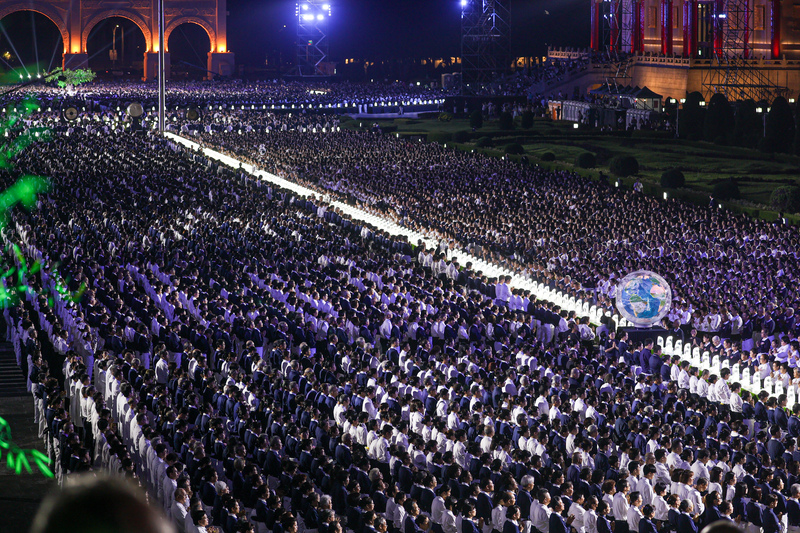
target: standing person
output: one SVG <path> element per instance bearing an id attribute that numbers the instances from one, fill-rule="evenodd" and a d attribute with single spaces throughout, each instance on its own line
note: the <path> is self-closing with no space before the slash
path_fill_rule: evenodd
<path id="1" fill-rule="evenodd" d="M 644 505 L 642 509 L 642 517 L 639 522 L 638 529 L 639 533 L 656 533 L 657 529 L 653 521 L 655 513 L 653 506 L 649 505 Z"/>
<path id="2" fill-rule="evenodd" d="M 554 498 L 551 504 L 552 512 L 549 519 L 549 529 L 550 533 L 569 533 L 570 529 L 569 528 L 574 520 L 574 515 L 570 515 L 565 520 L 561 515 L 564 509 L 562 498 Z"/>
<path id="3" fill-rule="evenodd" d="M 614 533 L 629 533 L 628 518 L 628 512 L 629 506 L 628 493 L 630 489 L 628 481 L 625 479 L 617 481 L 616 488 L 616 493 L 613 498 L 613 504 L 612 508 L 615 521 Z"/>
<path id="4" fill-rule="evenodd" d="M 643 517 L 640 507 L 642 504 L 642 498 L 639 492 L 632 492 L 629 499 L 630 501 L 627 514 L 627 519 L 629 531 L 639 533 L 639 525 L 640 521 Z"/>
<path id="5" fill-rule="evenodd" d="M 503 526 L 503 533 L 521 533 L 519 519 L 520 521 L 521 513 L 520 508 L 516 505 L 512 505 L 507 508 L 506 515 L 506 519 Z"/>
<path id="6" fill-rule="evenodd" d="M 691 501 L 685 499 L 681 501 L 679 508 L 679 515 L 677 521 L 677 531 L 684 533 L 697 533 L 698 531 L 697 525 L 693 516 L 692 517 L 694 509 Z"/>
<path id="7" fill-rule="evenodd" d="M 597 533 L 611 533 L 612 531 L 611 525 L 607 517 L 609 515 L 611 508 L 606 501 L 599 501 L 597 508 L 597 516 L 596 525 Z"/>
<path id="8" fill-rule="evenodd" d="M 780 517 L 774 512 L 778 502 L 777 497 L 773 494 L 767 494 L 764 499 L 764 505 L 765 507 L 762 512 L 762 529 L 763 533 L 780 533 L 782 529 Z"/>

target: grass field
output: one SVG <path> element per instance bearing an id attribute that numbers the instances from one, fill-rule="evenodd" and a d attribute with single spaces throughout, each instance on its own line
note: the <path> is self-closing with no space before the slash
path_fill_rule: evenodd
<path id="1" fill-rule="evenodd" d="M 503 155 L 508 144 L 519 143 L 533 162 L 544 164 L 539 160 L 544 153 L 551 152 L 557 157 L 555 162 L 545 164 L 549 167 L 574 169 L 585 175 L 598 176 L 601 171 L 610 176 L 608 165 L 611 158 L 617 155 L 632 155 L 638 159 L 640 170 L 639 178 L 645 186 L 646 192 L 661 195 L 660 176 L 666 170 L 677 168 L 685 174 L 687 188 L 673 193 L 699 203 L 705 202 L 716 183 L 733 178 L 737 180 L 743 199 L 730 206 L 767 218 L 772 218 L 778 214 L 769 212 L 770 195 L 776 187 L 786 184 L 800 185 L 800 157 L 781 154 L 767 154 L 739 147 L 721 146 L 710 143 L 675 139 L 663 132 L 643 132 L 604 134 L 591 130 L 573 129 L 573 123 L 536 119 L 531 129 L 523 130 L 518 126 L 512 131 L 500 131 L 498 121 L 490 121 L 474 132 L 470 127 L 468 119 L 454 119 L 446 123 L 435 119 L 396 119 L 380 121 L 356 121 L 345 124 L 351 128 L 369 128 L 373 122 L 378 122 L 384 130 L 389 133 L 447 143 L 462 149 L 477 149 L 492 155 Z M 595 153 L 598 163 L 597 168 L 588 170 L 573 166 L 579 153 L 586 151 Z M 476 143 L 483 137 L 481 144 L 489 143 L 485 148 L 477 148 Z M 630 185 L 635 179 L 624 179 L 621 183 Z"/>

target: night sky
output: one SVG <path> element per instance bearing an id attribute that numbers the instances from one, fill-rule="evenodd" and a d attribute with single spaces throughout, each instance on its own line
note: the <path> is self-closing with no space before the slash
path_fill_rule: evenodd
<path id="1" fill-rule="evenodd" d="M 347 58 L 375 60 L 458 56 L 460 48 L 460 0 L 331 0 L 332 16 L 329 20 L 330 58 L 340 62 Z M 235 53 L 237 62 L 258 68 L 264 65 L 267 57 L 293 60 L 296 25 L 294 0 L 228 0 L 228 48 Z M 587 47 L 589 36 L 589 0 L 511 0 L 511 52 L 517 56 L 543 56 L 548 45 Z M 2 22 L 5 31 L 0 34 L 0 59 L 6 51 L 13 51 L 8 41 L 13 42 L 24 63 L 28 64 L 37 59 L 46 66 L 60 62 L 60 40 L 56 27 L 41 15 L 27 12 L 8 15 Z M 143 38 L 140 31 L 124 18 L 101 22 L 90 36 L 89 49 L 94 68 L 106 68 L 114 24 L 120 24 L 126 32 L 125 56 L 128 62 L 141 57 Z M 173 33 L 170 43 L 171 52 L 193 63 L 204 64 L 208 43 L 199 26 L 185 25 L 183 31 Z M 12 66 L 5 62 L 0 68 Z"/>
<path id="2" fill-rule="evenodd" d="M 392 58 L 457 56 L 460 48 L 460 5 L 458 0 L 330 0 L 333 7 L 330 36 L 331 55 L 334 59 L 355 58 L 377 59 Z M 511 0 L 512 51 L 517 55 L 545 55 L 547 44 L 582 47 L 589 45 L 589 0 Z M 282 42 L 291 43 L 295 35 L 294 18 L 295 2 L 282 0 L 228 0 L 229 16 L 229 48 L 237 54 L 237 58 L 248 63 L 262 62 L 268 50 L 276 50 Z"/>

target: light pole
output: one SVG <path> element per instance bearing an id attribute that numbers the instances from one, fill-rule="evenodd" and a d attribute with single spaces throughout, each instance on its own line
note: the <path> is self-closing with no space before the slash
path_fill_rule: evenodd
<path id="1" fill-rule="evenodd" d="M 120 25 L 115 25 L 112 32 L 112 46 L 111 57 L 114 69 L 116 66 L 117 57 L 116 42 L 116 32 Z"/>
<path id="2" fill-rule="evenodd" d="M 158 0 L 158 23 L 159 41 L 158 56 L 158 88 L 159 98 L 158 102 L 159 106 L 158 125 L 158 130 L 163 135 L 165 127 L 165 48 L 166 44 L 164 41 L 165 23 L 164 0 Z"/>

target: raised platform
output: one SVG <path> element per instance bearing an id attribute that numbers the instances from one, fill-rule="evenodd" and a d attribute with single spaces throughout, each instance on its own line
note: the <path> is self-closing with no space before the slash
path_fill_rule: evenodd
<path id="1" fill-rule="evenodd" d="M 690 92 L 701 92 L 707 102 L 713 96 L 708 90 L 703 88 L 703 80 L 707 73 L 717 68 L 710 59 L 693 59 L 655 55 L 639 55 L 632 58 L 624 85 L 646 87 L 666 98 L 682 99 Z M 601 85 L 616 74 L 616 70 L 610 64 L 594 63 L 587 66 L 584 70 L 565 76 L 563 80 L 538 87 L 538 91 L 548 95 L 560 92 L 566 95 L 578 94 L 585 95 L 588 91 Z M 764 73 L 773 83 L 790 88 L 788 98 L 797 98 L 800 90 L 800 60 L 778 60 L 752 59 L 752 63 Z"/>

